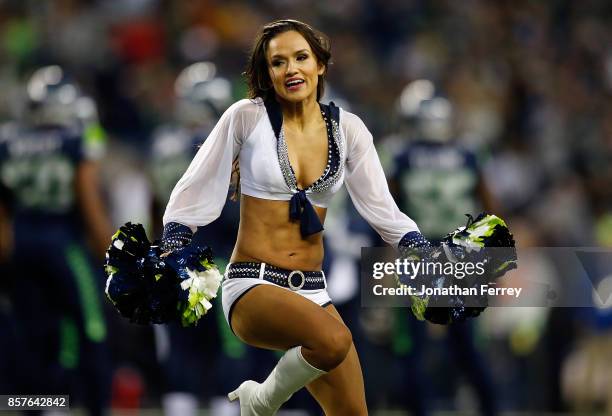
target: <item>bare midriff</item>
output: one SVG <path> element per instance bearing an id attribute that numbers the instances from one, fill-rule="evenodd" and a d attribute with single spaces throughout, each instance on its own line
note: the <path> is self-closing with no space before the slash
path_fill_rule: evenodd
<path id="1" fill-rule="evenodd" d="M 230 262 L 264 262 L 279 267 L 291 270 L 313 271 L 321 270 L 323 259 L 322 231 L 303 239 L 300 232 L 300 222 L 289 220 L 289 201 L 275 201 L 241 195 L 240 222 L 237 240 Z M 326 209 L 312 205 L 323 224 L 325 218 Z"/>

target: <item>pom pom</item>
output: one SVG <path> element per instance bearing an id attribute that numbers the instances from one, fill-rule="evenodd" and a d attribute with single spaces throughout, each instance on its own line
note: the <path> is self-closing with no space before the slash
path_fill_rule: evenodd
<path id="1" fill-rule="evenodd" d="M 505 222 L 497 216 L 481 213 L 475 220 L 470 214 L 466 226 L 460 227 L 447 235 L 440 246 L 417 251 L 422 255 L 416 257 L 417 261 L 422 258 L 426 261 L 442 261 L 480 263 L 484 265 L 484 273 L 479 277 L 474 276 L 459 280 L 447 275 L 432 277 L 419 276 L 411 282 L 399 277 L 399 284 L 424 285 L 431 287 L 441 288 L 456 285 L 465 288 L 477 288 L 478 295 L 468 297 L 461 294 L 446 296 L 411 296 L 411 309 L 416 318 L 438 324 L 447 324 L 464 321 L 465 319 L 478 316 L 488 305 L 488 298 L 484 295 L 480 295 L 479 285 L 489 283 L 502 276 L 508 271 L 517 267 L 517 258 L 514 240 Z"/>
<path id="2" fill-rule="evenodd" d="M 181 281 L 180 286 L 188 295 L 186 301 L 181 302 L 181 322 L 183 326 L 189 326 L 193 325 L 204 315 L 205 315 L 212 306 L 210 300 L 215 297 L 221 283 L 222 277 L 216 267 L 201 271 L 187 269 L 188 278 Z"/>
<path id="3" fill-rule="evenodd" d="M 477 262 L 481 261 L 485 263 L 485 271 L 484 276 L 489 282 L 504 275 L 508 271 L 517 268 L 517 256 L 513 237 L 505 222 L 499 217 L 482 212 L 476 219 L 468 214 L 468 221 L 465 227 L 460 227 L 446 236 L 443 242 L 462 258 L 466 261 Z"/>
<path id="4" fill-rule="evenodd" d="M 162 251 L 158 245 L 151 245 L 141 224 L 127 223 L 114 234 L 106 256 L 105 270 L 108 277 L 106 284 L 106 295 L 121 315 L 138 324 L 163 323 L 177 321 L 186 326 L 196 325 L 200 318 L 205 315 L 212 305 L 210 301 L 215 297 L 220 285 L 221 275 L 212 259 L 212 251 L 207 247 L 192 243 L 172 252 L 167 257 L 161 257 Z"/>
<path id="5" fill-rule="evenodd" d="M 181 290 L 179 294 L 180 298 L 179 305 L 180 320 L 183 326 L 195 325 L 200 318 L 212 307 L 211 300 L 216 297 L 222 277 L 212 259 L 212 251 L 207 247 L 191 244 L 171 253 L 167 258 L 167 263 L 176 273 Z"/>
<path id="6" fill-rule="evenodd" d="M 123 316 L 130 317 L 137 315 L 137 310 L 143 306 L 141 304 L 146 292 L 146 287 L 143 277 L 143 256 L 148 252 L 150 245 L 142 225 L 128 223 L 123 226 L 113 235 L 111 243 L 106 253 L 105 271 L 108 277 L 105 291 L 108 298 Z"/>

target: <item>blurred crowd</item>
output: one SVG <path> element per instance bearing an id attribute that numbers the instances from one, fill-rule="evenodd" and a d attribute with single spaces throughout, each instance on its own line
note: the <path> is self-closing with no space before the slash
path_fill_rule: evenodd
<path id="1" fill-rule="evenodd" d="M 114 228 L 128 221 L 145 223 L 152 238 L 157 237 L 164 203 L 157 195 L 154 141 L 163 126 L 180 124 L 191 132 L 203 131 L 210 126 L 187 126 L 177 99 L 177 78 L 186 67 L 200 61 L 214 62 L 215 76 L 227 82 L 228 103 L 244 97 L 247 89 L 241 74 L 258 27 L 276 18 L 297 18 L 328 34 L 333 46 L 326 97 L 360 116 L 373 134 L 385 168 L 391 176 L 398 158 L 419 132 L 406 112 L 401 93 L 416 80 L 426 80 L 452 107 L 453 144 L 469 149 L 478 161 L 478 170 L 497 211 L 506 219 L 520 247 L 612 247 L 612 4 L 603 0 L 498 1 L 346 0 L 331 1 L 277 0 L 256 1 L 170 0 L 0 0 L 0 122 L 22 120 L 29 110 L 25 84 L 36 68 L 59 64 L 97 105 L 100 125 L 107 137 L 106 155 L 97 160 L 104 206 Z M 361 353 L 369 402 L 373 408 L 401 408 L 420 415 L 438 409 L 495 413 L 499 411 L 528 411 L 612 410 L 610 302 L 581 308 L 491 308 L 467 328 L 455 332 L 397 317 L 409 310 L 365 310 L 359 306 L 357 267 L 359 247 L 377 243 L 344 199 L 329 210 L 326 267 L 345 278 L 330 282 L 331 297 L 345 315 Z M 112 374 L 110 399 L 115 407 L 159 407 L 173 377 L 167 351 L 175 341 L 201 353 L 205 362 L 222 362 L 230 368 L 241 360 L 242 375 L 257 362 L 273 364 L 244 348 L 214 315 L 216 336 L 200 336 L 198 344 L 219 343 L 220 349 L 179 340 L 169 331 L 130 325 L 106 305 Z M 237 203 L 229 202 L 223 218 L 202 237 L 217 250 L 220 263 L 227 262 L 236 231 Z M 540 259 L 523 265 L 562 284 L 574 278 L 562 262 Z M 206 381 L 196 385 L 204 391 L 189 392 L 203 400 L 201 406 L 213 406 L 211 398 L 222 394 L 209 385 L 227 369 L 200 366 Z M 9 316 L 16 299 L 2 297 L 1 310 Z M 406 402 L 397 397 L 417 395 L 428 403 Z M 313 408 L 298 397 L 294 408 Z M 101 271 L 100 255 L 91 260 Z M 491 206 L 479 196 L 479 206 Z M 7 393 L 14 386 L 0 383 Z M 103 279 L 98 297 L 103 302 Z"/>

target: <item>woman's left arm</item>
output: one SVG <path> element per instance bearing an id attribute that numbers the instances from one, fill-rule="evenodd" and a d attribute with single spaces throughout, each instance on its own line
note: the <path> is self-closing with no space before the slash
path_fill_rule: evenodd
<path id="1" fill-rule="evenodd" d="M 373 227 L 383 240 L 395 248 L 408 247 L 417 247 L 430 244 L 427 240 L 423 238 L 415 222 L 405 214 L 400 211 L 390 192 L 386 178 L 373 142 L 373 137 L 359 117 L 347 112 L 343 112 L 347 125 L 345 131 L 347 142 L 346 176 L 345 181 L 347 189 L 355 207 L 362 217 Z"/>

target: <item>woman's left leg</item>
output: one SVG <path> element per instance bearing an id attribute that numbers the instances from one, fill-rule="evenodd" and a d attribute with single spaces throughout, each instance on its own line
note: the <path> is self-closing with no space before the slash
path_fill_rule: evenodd
<path id="1" fill-rule="evenodd" d="M 318 378 L 306 386 L 308 390 L 321 406 L 324 411 L 326 416 L 342 416 L 346 415 L 357 416 L 368 415 L 365 397 L 363 377 L 358 356 L 354 345 L 352 345 L 344 361 L 338 366 L 331 371 Z M 324 309 L 338 320 L 344 322 L 333 305 L 329 305 Z"/>

